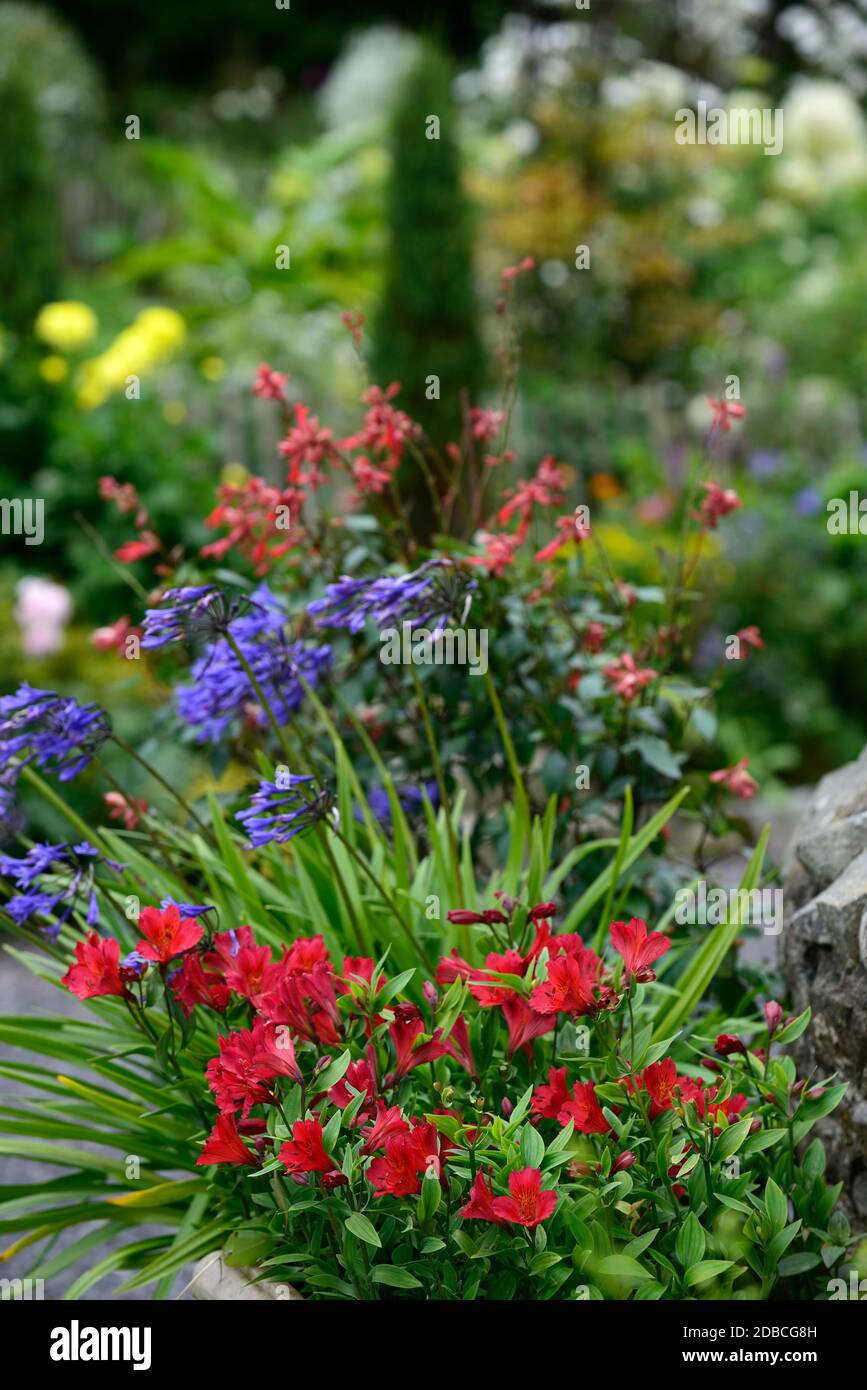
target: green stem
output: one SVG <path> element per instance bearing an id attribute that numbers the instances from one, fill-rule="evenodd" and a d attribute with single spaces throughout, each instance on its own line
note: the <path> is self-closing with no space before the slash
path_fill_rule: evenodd
<path id="1" fill-rule="evenodd" d="M 206 836 L 209 832 L 207 826 L 179 792 L 148 762 L 130 745 L 115 732 L 111 736 L 113 741 L 129 756 L 133 758 L 160 786 L 170 794 Z"/>
<path id="2" fill-rule="evenodd" d="M 460 860 L 453 822 L 452 812 L 447 790 L 444 772 L 436 744 L 428 708 L 419 677 L 413 664 L 410 669 L 430 751 L 441 804 L 445 818 L 450 853 L 455 883 L 456 903 L 459 908 L 463 906 L 463 896 Z"/>

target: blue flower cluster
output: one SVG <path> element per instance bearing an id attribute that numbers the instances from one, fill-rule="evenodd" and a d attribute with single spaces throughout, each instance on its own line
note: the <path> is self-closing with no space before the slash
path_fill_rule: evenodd
<path id="1" fill-rule="evenodd" d="M 315 780 L 310 776 L 283 772 L 275 783 L 262 781 L 248 808 L 237 813 L 235 818 L 243 825 L 253 847 L 258 848 L 272 842 L 285 843 L 312 827 L 326 816 L 333 806 L 333 796 L 327 791 L 309 795 L 299 790 L 300 786 Z"/>
<path id="2" fill-rule="evenodd" d="M 54 917 L 40 929 L 45 936 L 55 939 L 73 911 L 86 905 L 86 923 L 92 927 L 98 922 L 99 912 L 94 880 L 94 870 L 99 862 L 119 872 L 124 865 L 104 858 L 88 841 L 77 844 L 35 844 L 22 859 L 0 855 L 0 875 L 10 879 L 20 891 L 11 897 L 4 905 L 5 910 L 19 926 L 35 916 Z"/>
<path id="3" fill-rule="evenodd" d="M 12 799 L 21 768 L 32 763 L 41 770 L 56 773 L 61 781 L 69 781 L 86 766 L 110 736 L 112 727 L 109 713 L 92 703 L 81 705 L 73 698 L 37 689 L 24 682 L 13 694 L 0 697 L 0 821 L 9 822 L 12 817 Z"/>
<path id="4" fill-rule="evenodd" d="M 211 636 L 220 631 L 224 631 L 229 619 L 229 608 L 221 591 L 215 585 L 189 586 L 168 590 L 163 594 L 160 608 L 145 610 L 142 629 L 142 648 L 156 649 L 177 643 L 187 643 L 204 636 Z"/>
<path id="5" fill-rule="evenodd" d="M 428 561 L 417 570 L 398 576 L 381 576 L 371 579 L 355 579 L 345 576 L 328 586 L 324 596 L 308 605 L 308 612 L 320 627 L 328 626 L 347 629 L 353 633 L 361 632 L 369 618 L 380 629 L 396 628 L 406 621 L 414 626 L 437 630 L 453 619 L 475 585 L 458 574 L 447 561 Z"/>
<path id="6" fill-rule="evenodd" d="M 285 722 L 303 703 L 304 693 L 298 673 L 314 688 L 332 664 L 330 646 L 309 647 L 286 639 L 287 612 L 264 582 L 250 595 L 248 612 L 231 620 L 227 629 L 255 676 L 279 723 Z M 178 714 L 195 731 L 198 742 L 216 741 L 223 737 L 232 721 L 247 716 L 264 728 L 268 721 L 259 706 L 258 696 L 236 653 L 224 635 L 196 660 L 191 670 L 192 682 L 177 689 L 176 698 Z"/>

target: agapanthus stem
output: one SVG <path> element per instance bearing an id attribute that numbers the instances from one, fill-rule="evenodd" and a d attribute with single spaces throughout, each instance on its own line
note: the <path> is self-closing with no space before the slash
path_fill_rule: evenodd
<path id="1" fill-rule="evenodd" d="M 350 855 L 374 885 L 380 895 L 390 908 L 408 939 L 429 971 L 433 972 L 434 965 L 424 946 L 417 938 L 392 897 L 384 887 L 371 868 L 351 843 L 335 825 L 329 823 L 329 829 L 344 846 Z"/>
<path id="2" fill-rule="evenodd" d="M 179 792 L 146 760 L 130 745 L 116 733 L 111 734 L 112 739 L 127 755 L 131 757 L 165 790 L 170 794 L 205 835 L 209 834 L 208 828 L 198 815 Z"/>
<path id="3" fill-rule="evenodd" d="M 433 767 L 446 824 L 449 848 L 455 882 L 456 906 L 461 909 L 464 899 L 463 894 L 460 858 L 453 825 L 452 812 L 447 790 L 444 772 L 436 744 L 428 708 L 419 677 L 413 664 L 411 670 L 417 698 L 431 755 Z"/>
<path id="4" fill-rule="evenodd" d="M 278 721 L 271 705 L 260 683 L 251 666 L 231 632 L 228 628 L 225 633 L 226 640 L 232 651 L 245 673 L 256 695 L 260 705 L 277 739 L 287 763 L 292 763 L 292 754 L 285 731 Z"/>
<path id="5" fill-rule="evenodd" d="M 505 721 L 503 710 L 489 671 L 486 670 L 483 677 L 503 745 L 506 758 L 510 768 L 515 788 L 516 799 L 522 806 L 529 820 L 529 803 L 515 749 Z"/>

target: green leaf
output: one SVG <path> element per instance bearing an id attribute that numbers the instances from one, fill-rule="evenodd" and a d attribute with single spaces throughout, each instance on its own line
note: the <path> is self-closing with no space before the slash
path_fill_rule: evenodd
<path id="1" fill-rule="evenodd" d="M 345 1227 L 359 1239 L 370 1245 L 381 1248 L 381 1238 L 369 1218 L 359 1212 L 355 1212 L 345 1219 Z"/>
<path id="2" fill-rule="evenodd" d="M 405 1269 L 392 1265 L 379 1265 L 372 1268 L 372 1278 L 374 1282 L 392 1287 L 406 1289 L 423 1287 L 421 1282 Z"/>
<path id="3" fill-rule="evenodd" d="M 687 1270 L 685 1278 L 686 1284 L 691 1287 L 717 1277 L 733 1267 L 733 1261 L 717 1260 L 700 1261 Z"/>

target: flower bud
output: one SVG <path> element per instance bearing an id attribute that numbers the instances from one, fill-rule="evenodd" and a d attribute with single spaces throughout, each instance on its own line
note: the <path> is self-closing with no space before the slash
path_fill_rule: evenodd
<path id="1" fill-rule="evenodd" d="M 507 1097 L 503 1097 L 500 1107 L 502 1116 L 508 1120 L 511 1116 L 514 1110 L 514 1103 Z"/>
<path id="2" fill-rule="evenodd" d="M 765 1017 L 768 1030 L 770 1036 L 777 1032 L 782 1022 L 783 1016 L 783 1011 L 781 1005 L 775 1001 L 768 1001 L 765 1005 Z"/>
<path id="3" fill-rule="evenodd" d="M 426 1000 L 431 1007 L 435 1009 L 438 1003 L 439 996 L 436 988 L 431 981 L 425 981 L 423 987 L 423 993 Z"/>
<path id="4" fill-rule="evenodd" d="M 636 1154 L 630 1150 L 626 1150 L 619 1155 L 612 1167 L 612 1173 L 618 1173 L 632 1167 L 637 1160 Z"/>

